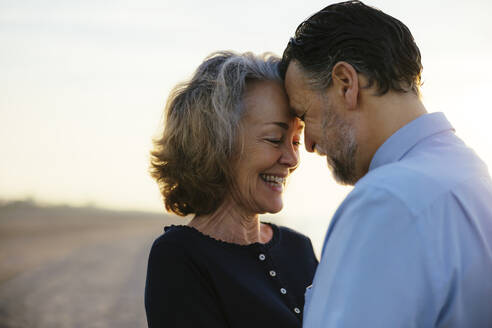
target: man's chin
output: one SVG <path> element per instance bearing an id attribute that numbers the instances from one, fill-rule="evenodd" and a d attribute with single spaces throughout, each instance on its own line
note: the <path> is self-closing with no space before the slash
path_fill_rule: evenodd
<path id="1" fill-rule="evenodd" d="M 340 162 L 337 162 L 330 158 L 331 157 L 326 156 L 327 160 L 327 165 L 332 174 L 333 177 L 336 182 L 341 185 L 348 185 L 353 186 L 357 181 L 357 179 L 355 179 L 353 174 L 350 174 Z"/>
<path id="2" fill-rule="evenodd" d="M 335 164 L 333 160 L 330 157 L 326 156 L 327 166 L 331 173 L 335 181 L 340 184 L 344 184 L 344 183 L 341 177 L 339 176 L 338 171 L 335 166 Z"/>
<path id="3" fill-rule="evenodd" d="M 317 144 L 314 149 L 315 153 L 319 155 L 320 156 L 326 156 L 328 159 L 327 153 L 328 152 L 324 151 L 323 147 L 322 147 L 318 144 Z"/>
<path id="4" fill-rule="evenodd" d="M 336 171 L 336 163 L 328 156 L 326 156 L 326 159 L 327 165 L 332 174 L 334 175 Z"/>

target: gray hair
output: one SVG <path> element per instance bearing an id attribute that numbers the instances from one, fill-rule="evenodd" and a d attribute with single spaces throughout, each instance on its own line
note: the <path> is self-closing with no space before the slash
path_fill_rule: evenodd
<path id="1" fill-rule="evenodd" d="M 228 144 L 228 150 L 232 151 L 234 147 L 235 136 L 235 132 L 244 111 L 242 100 L 246 86 L 247 80 L 272 80 L 282 82 L 278 69 L 279 58 L 270 53 L 267 53 L 257 56 L 249 52 L 240 55 L 230 51 L 223 51 L 211 54 L 198 69 L 194 75 L 194 79 L 210 74 L 210 78 L 215 81 L 215 85 L 210 95 L 210 99 L 212 105 L 210 109 L 216 121 L 211 123 L 215 125 L 218 134 L 222 134 L 220 137 L 224 145 Z"/>
<path id="2" fill-rule="evenodd" d="M 247 82 L 251 80 L 270 80 L 282 82 L 278 69 L 280 59 L 269 52 L 258 56 L 251 53 L 238 54 L 230 51 L 219 51 L 208 56 L 195 72 L 190 80 L 176 86 L 171 93 L 166 104 L 164 130 L 161 137 L 154 140 L 154 148 L 151 153 L 151 175 L 156 179 L 165 201 L 166 209 L 179 215 L 196 214 L 208 214 L 217 209 L 233 181 L 232 160 L 237 154 L 238 137 L 240 121 L 244 114 L 243 97 Z"/>

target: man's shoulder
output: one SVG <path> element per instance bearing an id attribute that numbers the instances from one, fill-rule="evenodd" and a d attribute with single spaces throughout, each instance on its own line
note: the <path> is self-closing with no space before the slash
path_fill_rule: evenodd
<path id="1" fill-rule="evenodd" d="M 428 198 L 434 195 L 439 194 L 449 189 L 456 177 L 448 177 L 441 175 L 437 175 L 431 170 L 425 170 L 425 168 L 416 166 L 411 163 L 399 162 L 395 162 L 375 169 L 367 173 L 355 186 L 354 191 L 362 192 L 373 189 L 383 190 L 396 197 L 405 200 L 410 196 L 421 198 L 422 197 Z"/>
<path id="2" fill-rule="evenodd" d="M 468 154 L 467 158 L 456 159 L 452 156 L 444 154 L 435 154 L 431 152 L 413 154 L 399 161 L 385 165 L 370 171 L 356 184 L 353 193 L 367 194 L 379 190 L 400 201 L 408 207 L 411 211 L 416 213 L 448 195 L 455 193 L 474 185 L 479 181 L 485 179 L 491 181 L 486 168 L 475 154 Z"/>

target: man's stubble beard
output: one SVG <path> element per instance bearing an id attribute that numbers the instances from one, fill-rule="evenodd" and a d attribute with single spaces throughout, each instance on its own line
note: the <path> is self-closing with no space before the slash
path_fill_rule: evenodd
<path id="1" fill-rule="evenodd" d="M 345 121 L 338 115 L 331 110 L 328 102 L 325 107 L 322 124 L 322 136 L 321 145 L 317 146 L 317 152 L 326 155 L 328 167 L 329 167 L 335 180 L 340 184 L 345 185 L 354 185 L 358 179 L 355 167 L 355 157 L 358 147 L 355 135 L 355 129 L 349 123 Z M 335 136 L 336 140 L 330 140 L 327 130 L 332 130 L 336 131 Z M 329 142 L 332 142 L 332 148 L 328 149 Z"/>

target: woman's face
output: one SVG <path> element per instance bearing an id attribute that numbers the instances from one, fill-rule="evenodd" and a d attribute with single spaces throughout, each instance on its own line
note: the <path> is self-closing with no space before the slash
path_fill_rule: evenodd
<path id="1" fill-rule="evenodd" d="M 245 114 L 241 121 L 240 147 L 241 155 L 235 166 L 235 187 L 232 194 L 236 201 L 247 213 L 276 213 L 283 208 L 282 195 L 287 178 L 297 167 L 299 163 L 299 142 L 303 127 L 303 123 L 294 116 L 288 104 L 288 99 L 281 83 L 272 81 L 255 81 L 248 82 L 243 101 L 245 108 Z"/>

